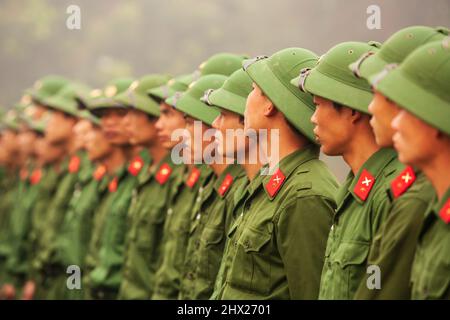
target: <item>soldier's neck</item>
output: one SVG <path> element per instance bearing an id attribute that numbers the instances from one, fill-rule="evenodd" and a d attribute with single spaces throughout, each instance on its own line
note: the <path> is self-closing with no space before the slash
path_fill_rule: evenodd
<path id="1" fill-rule="evenodd" d="M 369 124 L 366 125 L 369 127 L 361 126 L 354 131 L 352 140 L 348 143 L 342 155 L 343 159 L 350 167 L 352 172 L 356 175 L 357 173 L 367 160 L 376 152 L 381 148 L 377 144 L 373 132 Z"/>
<path id="2" fill-rule="evenodd" d="M 450 170 L 448 170 L 448 165 L 450 162 L 450 149 L 445 150 L 445 149 L 440 149 L 439 153 L 437 153 L 435 157 L 419 167 L 428 178 L 433 186 L 436 192 L 438 199 L 441 200 L 445 193 L 450 187 Z"/>
<path id="3" fill-rule="evenodd" d="M 105 166 L 109 174 L 113 173 L 119 168 L 124 165 L 127 160 L 127 157 L 123 149 L 119 147 L 114 147 L 107 157 L 101 161 Z"/>
<path id="4" fill-rule="evenodd" d="M 286 126 L 282 126 L 284 127 L 279 128 L 279 135 L 277 139 L 272 141 L 272 134 L 270 133 L 267 138 L 268 142 L 267 151 L 271 153 L 267 155 L 268 163 L 270 168 L 274 168 L 281 160 L 295 151 L 304 149 L 309 143 L 305 137 L 298 134 Z M 258 146 L 261 151 L 260 145 Z"/>
<path id="5" fill-rule="evenodd" d="M 226 164 L 224 159 L 224 163 L 220 164 L 218 164 L 214 163 L 210 164 L 211 169 L 212 169 L 216 176 L 218 176 L 223 173 L 228 166 L 230 164 Z"/>
<path id="6" fill-rule="evenodd" d="M 254 179 L 259 172 L 262 166 L 262 163 L 260 158 L 258 154 L 258 149 L 256 143 L 252 144 L 253 143 L 249 143 L 248 150 L 249 151 L 245 153 L 245 161 L 241 165 L 245 172 L 247 177 L 250 181 Z M 264 158 L 265 160 L 265 155 Z"/>
<path id="7" fill-rule="evenodd" d="M 160 163 L 160 162 L 167 154 L 167 149 L 163 147 L 158 143 L 157 143 L 150 145 L 148 148 L 150 154 L 152 158 L 152 166 L 154 166 Z"/>

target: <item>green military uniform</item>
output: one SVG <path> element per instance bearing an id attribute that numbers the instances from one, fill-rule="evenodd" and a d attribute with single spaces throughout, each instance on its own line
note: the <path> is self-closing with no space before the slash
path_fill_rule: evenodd
<path id="1" fill-rule="evenodd" d="M 57 190 L 48 206 L 45 216 L 45 232 L 42 236 L 38 249 L 38 253 L 34 262 L 36 270 L 41 274 L 40 279 L 39 288 L 46 298 L 51 299 L 58 298 L 47 294 L 61 270 L 54 260 L 55 256 L 55 242 L 68 209 L 70 200 L 74 192 L 76 183 L 78 182 L 80 175 L 83 176 L 83 170 L 90 170 L 91 163 L 87 160 L 87 156 L 84 152 L 78 151 L 76 155 L 72 155 L 68 161 L 67 166 L 64 166 L 61 173 L 62 177 L 57 187 Z M 42 100 L 41 102 L 49 108 L 63 112 L 68 115 L 75 117 L 79 117 L 79 111 L 77 107 L 76 97 L 82 91 L 89 91 L 83 85 L 71 83 L 65 86 L 56 94 Z"/>
<path id="2" fill-rule="evenodd" d="M 317 297 L 320 272 L 323 262 L 323 253 L 335 203 L 333 195 L 337 187 L 336 181 L 324 164 L 318 158 L 318 148 L 314 146 L 311 126 L 304 120 L 312 114 L 313 105 L 311 96 L 291 89 L 289 81 L 301 68 L 315 65 L 318 56 L 307 50 L 295 48 L 291 48 L 277 52 L 269 58 L 259 57 L 244 62 L 244 70 L 286 118 L 288 122 L 312 142 L 301 149 L 292 152 L 280 160 L 274 173 L 258 177 L 251 181 L 247 189 L 248 193 L 242 205 L 237 205 L 239 216 L 228 234 L 229 239 L 223 260 L 226 265 L 222 268 L 224 273 L 219 280 L 223 283 L 213 297 L 220 299 L 313 299 Z"/>
<path id="3" fill-rule="evenodd" d="M 379 267 L 382 277 L 381 289 L 370 288 L 367 284 L 370 274 L 365 274 L 355 295 L 355 299 L 411 299 L 410 276 L 416 245 L 426 208 L 434 196 L 433 188 L 423 173 L 407 166 L 391 183 L 387 189 L 388 195 L 393 201 L 389 215 L 375 236 L 370 249 L 366 266 L 374 265 Z M 411 26 L 398 31 L 387 40 L 379 51 L 370 55 L 364 55 L 350 66 L 355 75 L 366 79 L 382 71 L 385 66 L 389 64 L 402 62 L 412 51 L 423 44 L 444 38 L 448 30 L 419 26 Z"/>
<path id="4" fill-rule="evenodd" d="M 0 286 L 6 281 L 5 269 L 5 263 L 10 252 L 9 243 L 9 222 L 14 204 L 15 196 L 20 183 L 18 171 L 1 167 L 2 173 L 0 177 L 0 191 L 2 195 L 0 201 Z M 18 116 L 15 110 L 11 110 L 5 114 L 2 114 L 0 120 L 0 124 L 3 128 L 14 131 L 18 130 Z"/>
<path id="5" fill-rule="evenodd" d="M 16 196 L 21 184 L 18 175 L 10 172 L 7 172 L 2 183 L 2 195 L 0 203 L 0 287 L 6 280 L 6 264 L 8 257 L 11 253 L 10 242 L 10 235 L 11 231 L 10 228 L 12 213 L 14 206 Z"/>
<path id="6" fill-rule="evenodd" d="M 84 263 L 84 269 L 82 275 L 82 284 L 84 291 L 84 299 L 93 299 L 93 292 L 91 292 L 91 287 L 90 274 L 98 264 L 102 237 L 105 227 L 105 222 L 113 201 L 116 196 L 117 186 L 123 180 L 123 176 L 126 174 L 126 170 L 125 166 L 121 166 L 114 174 L 109 174 L 104 178 L 107 184 L 106 189 L 107 187 L 106 193 L 102 198 L 95 211 L 93 216 L 91 236 L 89 242 Z"/>
<path id="7" fill-rule="evenodd" d="M 125 255 L 125 242 L 128 229 L 127 216 L 131 201 L 133 191 L 138 182 L 143 180 L 146 175 L 151 162 L 151 158 L 148 152 L 144 150 L 130 162 L 128 170 L 122 174 L 118 181 L 117 190 L 114 191 L 115 195 L 109 204 L 109 207 L 105 217 L 103 231 L 100 237 L 98 259 L 93 270 L 89 273 L 89 284 L 92 296 L 97 299 L 116 299 L 122 279 L 122 272 Z"/>
<path id="8" fill-rule="evenodd" d="M 55 242 L 52 250 L 54 252 L 50 261 L 50 267 L 54 275 L 54 279 L 51 284 L 47 298 L 50 299 L 79 299 L 84 297 L 83 288 L 75 290 L 67 290 L 66 281 L 68 276 L 66 272 L 67 267 L 75 265 L 84 271 L 84 261 L 92 229 L 92 222 L 95 210 L 106 190 L 107 184 L 107 180 L 104 176 L 106 172 L 104 165 L 99 165 L 94 168 L 87 158 L 85 154 L 81 158 L 82 162 L 77 181 L 75 187 L 59 230 L 55 238 Z"/>
<path id="9" fill-rule="evenodd" d="M 318 151 L 313 147 L 298 151 L 281 160 L 279 164 L 280 171 L 271 176 L 264 176 L 251 182 L 248 189 L 249 193 L 238 218 L 228 234 L 229 240 L 227 250 L 224 256 L 225 263 L 230 263 L 218 299 L 313 299 L 317 297 L 320 272 L 323 261 L 322 255 L 325 248 L 326 237 L 330 224 L 334 205 L 333 193 L 337 185 L 323 163 L 318 160 Z M 278 194 L 270 194 L 274 184 Z"/>
<path id="10" fill-rule="evenodd" d="M 116 212 L 115 217 L 108 218 L 114 222 L 116 217 L 118 223 L 120 219 L 126 220 L 126 215 L 125 211 L 128 210 L 132 190 L 136 181 L 136 177 L 127 173 L 127 168 L 125 164 L 116 169 L 114 173 L 109 173 L 105 179 L 108 183 L 108 190 L 101 200 L 94 214 L 93 220 L 92 231 L 87 250 L 82 277 L 82 285 L 84 289 L 84 298 L 89 299 L 98 298 L 105 298 L 114 299 L 117 294 L 118 285 L 120 284 L 120 276 L 121 260 L 119 263 L 119 267 L 115 266 L 114 272 L 119 271 L 119 275 L 115 280 L 113 288 L 103 288 L 101 283 L 108 275 L 100 274 L 93 279 L 91 275 L 94 270 L 99 267 L 101 259 L 105 259 L 105 253 L 100 252 L 103 245 L 107 226 L 108 217 L 112 210 Z M 79 95 L 78 98 L 81 103 L 86 106 L 91 113 L 96 115 L 97 111 L 107 108 L 120 107 L 124 107 L 115 101 L 114 97 L 126 91 L 134 81 L 130 78 L 117 78 L 108 83 L 105 88 L 93 90 L 87 95 Z M 117 244 L 119 256 L 123 254 L 123 245 L 122 241 L 127 228 L 116 230 L 120 238 Z M 137 159 L 138 167 L 142 170 L 143 159 Z M 122 200 L 120 200 L 119 186 L 121 190 L 126 190 Z M 110 241 L 108 245 L 112 248 L 113 243 Z M 148 155 L 143 155 L 147 158 Z M 120 225 L 113 228 L 120 227 Z"/>
<path id="11" fill-rule="evenodd" d="M 57 186 L 61 179 L 60 172 L 56 170 L 53 166 L 50 165 L 43 168 L 41 181 L 39 184 L 39 190 L 37 199 L 35 200 L 31 215 L 31 228 L 28 247 L 29 247 L 28 264 L 28 278 L 37 281 L 41 281 L 40 277 L 41 265 L 38 263 L 39 259 L 38 254 L 41 252 L 37 249 L 41 248 L 41 241 L 46 230 L 46 221 L 45 219 L 48 206 L 55 194 Z M 45 297 L 43 292 L 37 288 L 35 299 L 42 299 Z"/>
<path id="12" fill-rule="evenodd" d="M 181 186 L 169 209 L 172 214 L 168 217 L 165 229 L 165 233 L 166 241 L 163 248 L 163 256 L 161 265 L 156 275 L 157 279 L 152 299 L 175 299 L 178 297 L 183 276 L 183 271 L 190 232 L 190 225 L 193 213 L 195 215 L 195 206 L 201 204 L 206 185 L 217 179 L 211 168 L 205 165 L 200 165 L 199 168 L 195 167 L 191 170 L 187 183 L 189 187 Z M 191 84 L 188 90 L 182 94 L 179 98 L 172 97 L 166 100 L 166 103 L 173 106 L 180 111 L 192 116 L 196 113 L 191 110 L 199 110 L 200 117 L 195 117 L 210 125 L 218 114 L 216 111 L 206 106 L 200 100 L 206 89 L 219 88 L 227 77 L 215 74 L 213 75 L 206 75 Z M 194 185 L 189 186 L 193 177 L 195 181 Z M 184 203 L 186 207 L 180 209 Z"/>
<path id="13" fill-rule="evenodd" d="M 416 253 L 411 274 L 412 288 L 412 299 L 450 299 L 450 278 L 449 274 L 450 262 L 450 230 L 449 226 L 450 220 L 450 189 L 448 189 L 444 195 L 439 201 L 435 199 L 428 210 L 422 228 L 416 250 Z"/>
<path id="14" fill-rule="evenodd" d="M 119 293 L 119 299 L 150 299 L 153 292 L 155 281 L 155 274 L 159 266 L 161 257 L 161 248 L 163 241 L 164 224 L 168 207 L 168 201 L 171 197 L 172 187 L 178 176 L 183 174 L 184 166 L 180 165 L 175 165 L 171 160 L 169 155 L 152 170 L 148 174 L 138 185 L 133 194 L 133 199 L 129 210 L 129 214 L 131 222 L 127 240 L 127 246 L 124 267 L 124 274 Z"/>
<path id="15" fill-rule="evenodd" d="M 119 299 L 149 299 L 152 295 L 155 278 L 155 273 L 159 265 L 161 247 L 163 236 L 163 228 L 169 201 L 171 189 L 174 179 L 183 172 L 185 166 L 175 165 L 168 154 L 160 163 L 155 163 L 140 180 L 133 192 L 132 202 L 129 211 L 129 231 L 127 239 L 123 278 L 119 293 Z M 165 84 L 169 79 L 164 75 L 149 75 L 141 79 L 125 93 L 116 97 L 117 101 L 143 112 L 153 117 L 159 117 L 158 103 L 147 95 L 147 91 Z"/>
<path id="16" fill-rule="evenodd" d="M 39 195 L 41 178 L 43 174 L 43 170 L 33 164 L 33 159 L 27 159 L 28 163 L 22 168 L 14 197 L 14 201 L 11 207 L 11 214 L 8 226 L 8 238 L 5 244 L 9 249 L 9 255 L 5 265 L 7 281 L 18 289 L 22 286 L 28 274 L 28 261 L 30 257 L 30 239 L 32 220 L 32 213 L 33 207 Z M 27 114 L 32 106 L 25 104 L 16 105 L 16 110 L 21 113 L 20 117 L 27 130 L 31 130 L 38 134 L 43 134 L 45 129 L 46 123 L 46 119 L 34 120 Z"/>
<path id="17" fill-rule="evenodd" d="M 362 279 L 354 299 L 411 299 L 410 274 L 417 241 L 424 217 L 424 213 L 432 200 L 434 195 L 434 191 L 428 179 L 419 171 L 414 172 L 413 168 L 407 167 L 391 184 L 386 191 L 393 202 L 388 216 L 382 224 L 373 239 L 367 261 L 367 266 L 378 266 L 381 274 L 381 289 L 368 288 L 367 281 L 371 274 L 366 273 Z"/>
<path id="18" fill-rule="evenodd" d="M 155 276 L 156 279 L 153 291 L 152 299 L 156 300 L 169 299 L 177 299 L 180 286 L 182 268 L 184 262 L 189 231 L 191 213 L 196 201 L 201 199 L 200 195 L 206 183 L 213 178 L 213 172 L 207 165 L 196 165 L 179 177 L 174 183 L 171 191 L 173 195 L 167 210 L 166 220 L 164 226 L 164 241 L 161 253 L 161 262 Z"/>
<path id="19" fill-rule="evenodd" d="M 446 37 L 441 41 L 436 41 L 422 46 L 409 55 L 398 68 L 390 68 L 369 78 L 376 90 L 418 118 L 439 130 L 443 134 L 450 135 L 450 98 L 448 94 L 450 79 L 450 38 Z M 416 252 L 411 272 L 412 294 L 412 299 L 450 299 L 449 257 L 450 237 L 450 192 L 448 189 L 442 197 L 431 202 L 426 214 L 419 236 Z"/>
<path id="20" fill-rule="evenodd" d="M 65 161 L 61 171 L 58 174 L 60 178 L 55 190 L 44 211 L 42 225 L 44 229 L 39 238 L 37 250 L 33 263 L 34 269 L 39 275 L 37 280 L 41 298 L 47 298 L 47 293 L 54 278 L 57 274 L 57 270 L 54 270 L 52 261 L 54 252 L 54 241 L 67 211 L 70 198 L 74 191 L 75 185 L 78 179 L 78 167 L 73 170 L 71 165 L 80 161 L 78 156 L 74 156 Z"/>
<path id="21" fill-rule="evenodd" d="M 211 179 L 201 194 L 201 200 L 197 203 L 192 211 L 187 249 L 180 287 L 179 299 L 191 299 L 195 300 L 202 299 L 207 299 L 211 296 L 216 278 L 220 265 L 226 240 L 226 234 L 233 219 L 234 199 L 235 191 L 243 184 L 247 183 L 244 172 L 239 165 L 230 165 L 215 179 Z"/>
<path id="22" fill-rule="evenodd" d="M 254 178 L 241 186 L 236 192 L 234 198 L 234 208 L 232 214 L 232 222 L 226 233 L 226 242 L 224 251 L 212 293 L 210 299 L 217 300 L 222 292 L 227 279 L 227 275 L 232 264 L 235 254 L 237 246 L 235 246 L 229 241 L 230 237 L 230 231 L 234 231 L 237 226 L 236 221 L 238 219 L 242 219 L 242 215 L 244 207 L 245 201 L 247 198 L 251 197 L 261 183 L 265 176 L 261 170 Z"/>
<path id="23" fill-rule="evenodd" d="M 345 182 L 341 187 L 336 199 L 338 205 L 331 230 L 328 239 L 319 297 L 321 299 L 353 299 L 355 293 L 366 273 L 367 260 L 370 247 L 377 233 L 391 210 L 391 200 L 386 191 L 386 187 L 393 178 L 400 172 L 402 165 L 398 163 L 395 151 L 391 149 L 380 149 L 366 161 L 356 175 L 350 172 Z"/>
<path id="24" fill-rule="evenodd" d="M 211 296 L 222 259 L 229 228 L 234 221 L 233 211 L 234 212 L 236 192 L 241 191 L 248 181 L 241 166 L 236 164 L 230 164 L 214 181 L 210 181 L 202 193 L 202 200 L 196 204 L 191 216 L 191 224 L 184 269 L 182 274 L 182 278 L 179 299 L 207 299 Z M 252 81 L 244 71 L 241 69 L 234 72 L 224 83 L 222 87 L 216 90 L 210 89 L 202 101 L 210 105 L 219 106 L 224 105 L 223 109 L 229 109 L 242 116 L 244 111 L 246 98 L 252 89 Z M 187 107 L 186 112 L 194 117 L 204 114 L 205 108 L 191 108 Z M 206 124 L 211 125 L 211 120 Z"/>

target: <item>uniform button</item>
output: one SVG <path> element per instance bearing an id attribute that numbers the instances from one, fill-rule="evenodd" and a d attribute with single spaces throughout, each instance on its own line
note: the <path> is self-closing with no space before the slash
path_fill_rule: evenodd
<path id="1" fill-rule="evenodd" d="M 196 201 L 198 204 L 201 200 L 201 198 L 199 195 L 196 199 Z"/>
<path id="2" fill-rule="evenodd" d="M 201 218 L 201 214 L 199 212 L 196 217 L 197 221 L 198 220 Z"/>
<path id="3" fill-rule="evenodd" d="M 247 250 L 250 246 L 250 244 L 248 240 L 245 240 L 244 242 L 244 246 Z"/>
<path id="4" fill-rule="evenodd" d="M 171 208 L 170 207 L 167 211 L 167 214 L 170 215 L 173 213 L 173 209 Z"/>

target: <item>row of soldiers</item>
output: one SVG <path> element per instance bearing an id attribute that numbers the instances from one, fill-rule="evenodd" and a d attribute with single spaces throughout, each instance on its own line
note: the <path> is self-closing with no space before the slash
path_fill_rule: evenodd
<path id="1" fill-rule="evenodd" d="M 173 77 L 153 73 L 137 80 L 122 78 L 111 81 L 104 89 L 91 90 L 79 83 L 57 76 L 46 76 L 25 92 L 21 102 L 3 116 L 0 145 L 1 184 L 0 205 L 0 286 L 3 299 L 450 299 L 450 40 L 447 29 L 413 25 L 397 32 L 383 43 L 346 42 L 336 45 L 320 57 L 305 48 L 290 48 L 255 58 L 226 53 L 213 54 L 192 73 Z M 239 144 L 237 135 L 226 135 L 227 130 L 248 132 L 262 129 L 279 134 L 276 139 L 269 133 L 264 143 L 278 151 L 278 158 L 268 154 L 251 162 L 250 151 L 264 142 L 248 136 Z M 341 156 L 351 170 L 341 186 L 319 156 L 319 151 L 331 156 Z M 192 137 L 212 129 L 218 134 L 209 139 L 189 139 L 173 133 L 180 129 Z M 203 151 L 212 145 L 217 161 L 207 162 Z M 244 149 L 245 161 L 237 161 L 237 154 Z M 179 163 L 188 153 L 193 161 Z M 181 157 L 173 150 L 184 145 Z"/>

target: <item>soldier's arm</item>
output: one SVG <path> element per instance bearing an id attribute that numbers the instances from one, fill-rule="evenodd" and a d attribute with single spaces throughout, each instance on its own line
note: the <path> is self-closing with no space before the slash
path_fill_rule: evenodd
<path id="1" fill-rule="evenodd" d="M 318 195 L 312 195 L 305 197 L 300 197 L 291 203 L 283 210 L 277 223 L 277 241 L 280 254 L 283 261 L 290 293 L 291 299 L 317 299 L 319 291 L 320 280 L 323 264 L 328 234 L 331 227 L 332 219 L 334 212 L 334 202 L 331 200 Z"/>

